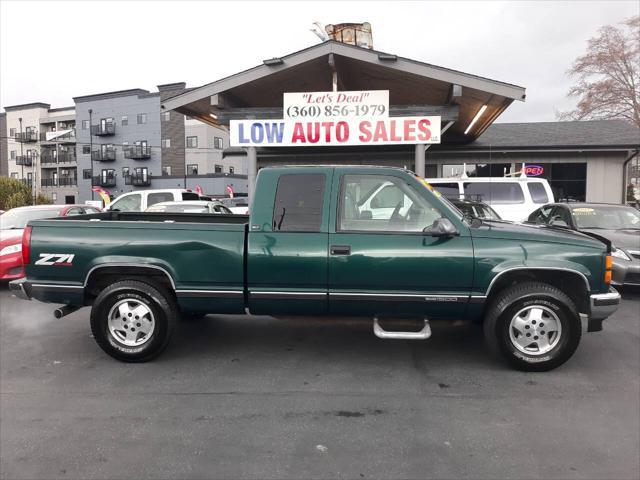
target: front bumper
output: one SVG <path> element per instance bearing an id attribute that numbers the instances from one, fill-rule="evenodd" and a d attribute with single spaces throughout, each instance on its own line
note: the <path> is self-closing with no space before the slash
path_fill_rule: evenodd
<path id="1" fill-rule="evenodd" d="M 601 294 L 594 294 L 590 295 L 590 312 L 588 320 L 587 332 L 593 332 L 602 330 L 602 322 L 616 311 L 621 301 L 621 296 L 614 288 L 610 287 L 609 292 Z"/>
<path id="2" fill-rule="evenodd" d="M 24 277 L 23 279 L 16 280 L 9 282 L 9 288 L 12 293 L 18 298 L 25 300 L 30 300 L 31 298 L 28 292 L 29 284 Z"/>
<path id="3" fill-rule="evenodd" d="M 640 285 L 640 260 L 633 255 L 631 261 L 628 261 L 614 257 L 613 261 L 612 276 L 612 284 L 617 285 Z"/>

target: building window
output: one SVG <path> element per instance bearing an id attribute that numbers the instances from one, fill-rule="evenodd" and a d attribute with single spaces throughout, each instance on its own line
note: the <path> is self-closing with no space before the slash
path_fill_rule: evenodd
<path id="1" fill-rule="evenodd" d="M 91 169 L 84 169 L 83 172 L 83 179 L 91 179 Z"/>
<path id="2" fill-rule="evenodd" d="M 57 201 L 57 193 L 53 192 L 51 195 L 51 198 L 53 202 Z"/>
<path id="3" fill-rule="evenodd" d="M 17 153 L 17 151 L 13 150 L 12 150 L 10 154 L 10 158 L 13 160 L 14 159 L 16 159 Z"/>
<path id="4" fill-rule="evenodd" d="M 123 126 L 127 126 L 128 124 L 128 115 L 127 117 L 126 115 L 121 117 L 121 125 Z"/>
<path id="5" fill-rule="evenodd" d="M 198 140 L 197 136 L 188 136 L 190 137 L 186 137 L 186 144 L 187 148 L 197 148 L 198 146 Z"/>
<path id="6" fill-rule="evenodd" d="M 229 172 L 230 174 L 234 174 L 234 170 L 235 171 L 233 166 L 230 166 L 229 168 Z"/>
<path id="7" fill-rule="evenodd" d="M 90 154 L 91 152 L 90 146 L 86 145 L 85 144 L 82 148 L 82 153 L 85 154 Z"/>
<path id="8" fill-rule="evenodd" d="M 84 130 L 88 130 L 89 128 L 89 120 L 82 120 L 82 129 Z"/>
<path id="9" fill-rule="evenodd" d="M 32 159 L 34 156 L 34 151 L 30 149 L 25 153 L 28 155 L 26 155 L 28 159 Z"/>
<path id="10" fill-rule="evenodd" d="M 16 179 L 18 178 L 18 173 L 16 172 L 12 172 L 11 174 L 11 178 Z"/>
<path id="11" fill-rule="evenodd" d="M 170 121 L 170 112 L 162 112 L 161 115 L 161 119 L 163 122 L 167 122 Z"/>
<path id="12" fill-rule="evenodd" d="M 196 164 L 188 164 L 187 167 L 187 175 L 198 175 L 198 165 Z"/>
<path id="13" fill-rule="evenodd" d="M 224 143 L 223 138 L 219 137 L 214 137 L 214 148 L 219 149 L 223 149 L 224 147 Z"/>
<path id="14" fill-rule="evenodd" d="M 16 128 L 11 128 L 10 131 L 10 136 L 11 138 L 15 138 L 16 134 Z"/>
<path id="15" fill-rule="evenodd" d="M 221 165 L 215 165 L 214 168 L 214 173 L 222 173 L 223 171 L 223 166 Z"/>
<path id="16" fill-rule="evenodd" d="M 130 168 L 128 167 L 123 167 L 122 170 L 122 174 L 123 178 L 130 176 Z"/>
<path id="17" fill-rule="evenodd" d="M 147 122 L 147 113 L 137 114 L 137 123 L 140 124 L 146 124 Z"/>
<path id="18" fill-rule="evenodd" d="M 171 143 L 170 139 L 163 139 L 162 138 L 161 143 L 162 148 L 169 148 L 171 147 Z"/>
<path id="19" fill-rule="evenodd" d="M 167 176 L 171 175 L 171 166 L 163 166 L 162 169 L 162 176 Z"/>

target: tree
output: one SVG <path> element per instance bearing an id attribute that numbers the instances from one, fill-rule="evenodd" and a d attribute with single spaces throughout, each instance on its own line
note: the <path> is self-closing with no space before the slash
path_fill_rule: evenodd
<path id="1" fill-rule="evenodd" d="M 576 78 L 577 82 L 569 91 L 568 96 L 579 98 L 576 109 L 558 114 L 560 120 L 607 119 L 623 119 L 640 127 L 640 15 L 628 19 L 619 26 L 604 26 L 598 31 L 598 35 L 588 40 L 586 53 L 576 59 L 571 69 L 567 72 L 570 77 Z"/>
<path id="2" fill-rule="evenodd" d="M 33 204 L 33 198 L 31 188 L 20 180 L 7 177 L 0 177 L 0 210 L 7 210 L 18 207 L 29 205 Z M 48 204 L 52 203 L 50 199 L 39 194 L 36 199 L 36 204 Z"/>

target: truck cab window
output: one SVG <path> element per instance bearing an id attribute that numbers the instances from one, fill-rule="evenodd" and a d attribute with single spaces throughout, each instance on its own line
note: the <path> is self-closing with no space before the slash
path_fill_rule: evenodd
<path id="1" fill-rule="evenodd" d="M 150 193 L 147 198 L 147 207 L 154 205 L 158 203 L 169 201 L 174 201 L 173 194 L 170 192 L 157 192 L 155 193 Z"/>
<path id="2" fill-rule="evenodd" d="M 325 186 L 325 174 L 286 174 L 279 177 L 275 199 L 273 218 L 273 231 L 317 232 L 321 231 L 323 201 Z"/>
<path id="3" fill-rule="evenodd" d="M 441 212 L 435 208 L 415 190 L 403 181 L 395 177 L 378 175 L 344 175 L 340 195 L 339 225 L 338 229 L 342 231 L 418 232 L 431 225 L 437 218 L 441 217 Z"/>
<path id="4" fill-rule="evenodd" d="M 112 205 L 110 210 L 129 211 L 141 211 L 141 194 L 134 194 L 133 195 L 129 195 L 115 201 Z"/>

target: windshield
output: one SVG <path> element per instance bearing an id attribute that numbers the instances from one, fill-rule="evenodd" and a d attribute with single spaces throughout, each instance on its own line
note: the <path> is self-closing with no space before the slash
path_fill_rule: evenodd
<path id="1" fill-rule="evenodd" d="M 22 229 L 26 227 L 27 223 L 32 220 L 55 217 L 59 215 L 61 209 L 14 209 L 8 211 L 1 216 L 0 217 L 0 230 Z"/>
<path id="2" fill-rule="evenodd" d="M 593 206 L 591 207 L 573 207 L 571 211 L 578 229 L 599 229 L 618 230 L 629 229 L 640 230 L 640 213 L 632 207 L 616 206 Z"/>

